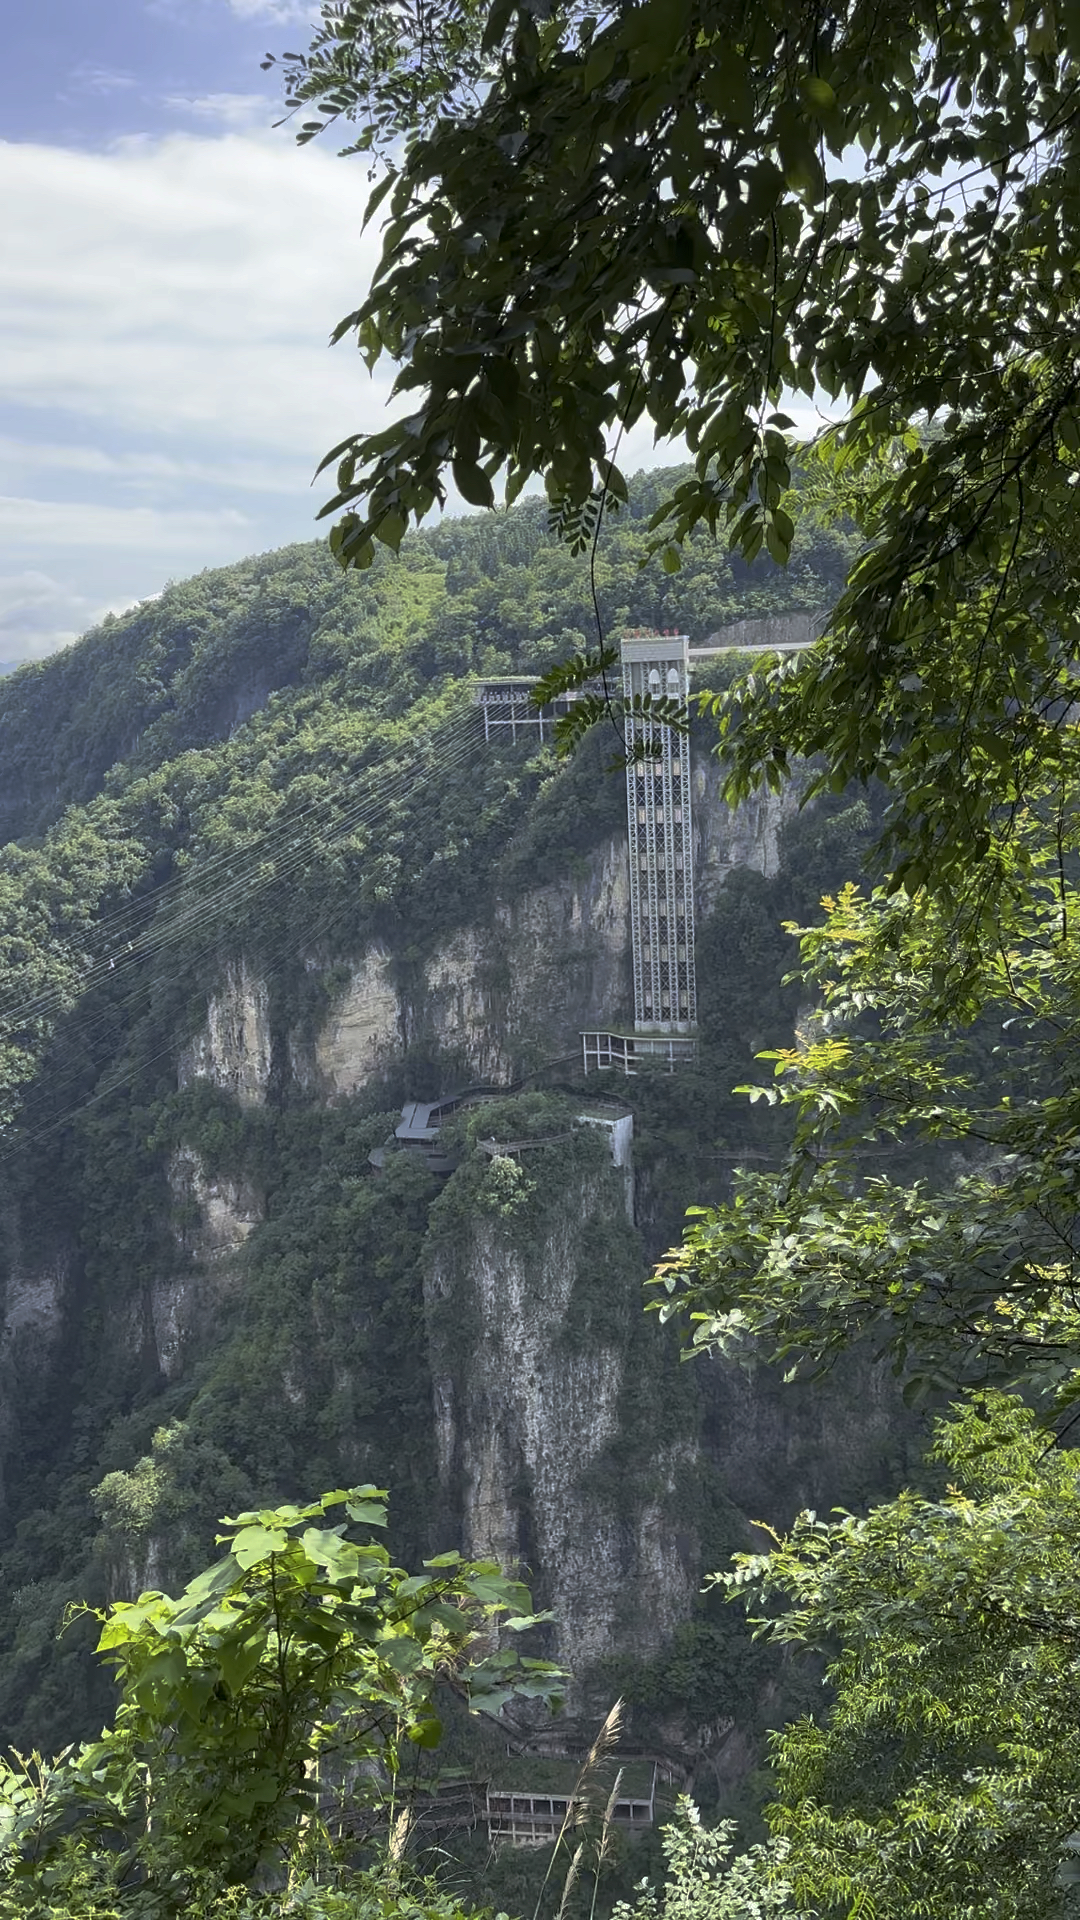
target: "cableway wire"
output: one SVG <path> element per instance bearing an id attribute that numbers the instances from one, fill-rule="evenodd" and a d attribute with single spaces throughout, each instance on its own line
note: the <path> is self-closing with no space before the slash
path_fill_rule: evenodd
<path id="1" fill-rule="evenodd" d="M 171 1045 L 153 1054 L 139 1058 L 126 1072 L 111 1076 L 106 1085 L 96 1090 L 89 1099 L 53 1115 L 39 1127 L 13 1138 L 9 1151 L 0 1154 L 0 1163 L 11 1159 L 18 1151 L 54 1133 L 82 1112 L 134 1081 L 153 1062 L 173 1055 L 175 1047 Z M 123 1030 L 128 1009 L 144 1008 L 145 983 L 140 983 L 89 1023 L 79 1021 L 77 1010 L 69 1034 L 73 1043 L 95 1031 L 99 1034 Z M 375 804 L 364 808 L 365 817 L 376 824 L 379 815 L 390 808 L 406 787 L 416 785 L 416 766 L 404 769 L 401 778 L 388 788 L 384 785 Z M 432 763 L 430 770 L 442 779 L 473 759 L 472 745 L 466 738 L 455 751 Z M 195 971 L 203 960 L 220 950 L 220 933 L 218 929 L 209 945 L 189 957 L 184 970 Z M 249 899 L 281 877 L 279 871 L 262 877 L 248 890 Z M 273 977 L 284 963 L 284 959 L 260 970 L 265 977 Z M 339 835 L 323 837 L 323 844 L 331 849 Z M 311 848 L 303 850 L 303 861 L 310 860 Z M 315 925 L 321 927 L 329 918 L 324 914 Z M 78 1075 L 68 1077 L 68 1084 L 73 1086 Z M 289 941 L 289 956 L 295 951 L 294 943 Z M 329 917 L 336 922 L 342 910 Z M 50 1083 L 50 1091 L 56 1092 L 55 1080 Z M 183 931 L 191 932 L 186 923 Z"/>
<path id="2" fill-rule="evenodd" d="M 137 903 L 140 917 L 151 922 L 142 935 L 127 941 L 88 965 L 78 984 L 81 992 L 153 956 L 158 950 L 250 891 L 252 864 L 278 856 L 283 845 L 295 849 L 293 865 L 306 861 L 319 836 L 297 837 L 300 815 L 293 815 L 209 864 L 217 870 L 225 865 L 228 877 L 223 885 L 206 891 L 203 885 L 204 870 L 198 865 Z M 58 988 L 45 991 L 22 1003 L 15 995 L 0 1004 L 0 1021 L 17 1009 L 20 1024 L 65 1010 L 67 996 Z M 341 837 L 363 824 L 371 809 L 372 795 L 368 792 L 351 808 L 339 811 L 330 823 L 333 837 Z M 326 811 L 331 802 L 325 797 L 302 812 Z M 166 919 L 169 907 L 179 899 L 180 912 Z M 396 792 L 388 793 L 384 785 L 380 798 L 396 799 Z M 289 866 L 279 860 L 275 873 L 287 871 Z M 237 860 L 246 863 L 243 871 L 236 873 Z M 98 930 L 97 925 L 87 931 L 90 940 Z"/>
<path id="3" fill-rule="evenodd" d="M 403 795 L 416 787 L 419 770 L 414 760 L 372 794 L 339 816 L 332 832 L 312 836 L 287 862 L 247 880 L 242 876 L 197 904 L 199 911 L 170 920 L 160 939 L 123 956 L 126 966 L 151 959 L 179 938 L 187 938 L 197 927 L 216 924 L 211 942 L 184 961 L 184 972 L 191 972 L 220 948 L 221 908 L 246 902 L 309 863 L 318 849 L 331 852 L 360 825 L 375 829 Z M 146 1068 L 175 1054 L 175 1042 L 153 1054 L 142 1056 L 121 1074 L 112 1076 L 87 1099 L 50 1117 L 42 1126 L 14 1136 L 0 1156 L 0 1165 L 54 1133 L 136 1079 Z M 124 1029 L 128 1012 L 145 1003 L 146 981 L 141 980 L 88 1021 L 80 1022 L 77 1006 L 72 1012 L 71 1038 L 74 1042 Z M 466 729 L 450 752 L 437 751 L 435 741 L 424 742 L 423 771 L 443 781 L 475 760 L 475 746 Z M 305 928 L 305 941 L 319 937 L 328 925 L 337 924 L 346 909 L 339 908 Z M 278 960 L 260 968 L 262 977 L 273 977 L 296 951 L 292 939 Z M 100 964 L 81 985 L 82 992 L 114 976 L 114 970 Z M 266 854 L 265 842 L 249 843 L 241 852 L 262 864 Z"/>
<path id="4" fill-rule="evenodd" d="M 80 1043 L 89 1048 L 93 1043 L 119 1036 L 127 1026 L 129 1013 L 145 1011 L 146 980 L 139 978 L 134 986 L 93 1013 L 75 1008 L 66 1030 L 70 1047 Z M 364 823 L 378 828 L 380 816 L 392 807 L 406 784 L 415 789 L 417 769 L 415 765 L 402 771 L 402 777 L 390 786 L 384 786 L 373 802 L 370 795 L 363 811 Z M 300 865 L 308 866 L 316 849 L 314 844 L 302 850 L 287 866 L 257 877 L 242 899 L 232 905 L 244 906 Z M 474 760 L 470 744 L 466 739 L 451 752 L 428 765 L 428 773 L 443 782 Z M 184 972 L 191 974 L 220 949 L 220 928 L 217 914 L 204 913 L 198 924 L 214 926 L 210 943 L 183 960 Z M 317 916 L 304 927 L 305 942 L 317 940 L 328 926 L 336 926 L 348 910 L 345 904 Z M 346 829 L 341 821 L 336 834 L 319 836 L 318 849 L 331 853 L 343 838 Z M 77 1068 L 58 1084 L 73 1087 L 81 1077 Z M 186 921 L 180 931 L 186 938 L 192 933 L 192 922 Z M 19 1136 L 25 1142 L 38 1137 L 36 1131 Z M 295 952 L 295 943 L 291 938 L 286 949 L 289 956 Z M 58 1089 L 55 1075 L 49 1085 L 54 1097 Z M 262 973 L 276 973 L 280 967 L 267 968 L 264 962 Z M 62 1123 L 63 1113 L 49 1124 L 49 1128 Z M 347 819 L 351 820 L 357 809 L 350 809 Z M 122 1075 L 114 1084 L 124 1084 Z M 163 939 L 158 950 L 169 943 Z"/>
<path id="5" fill-rule="evenodd" d="M 240 877 L 206 901 L 200 897 L 193 903 L 197 911 L 169 920 L 154 941 L 147 941 L 124 958 L 124 971 L 131 972 L 138 963 L 153 960 L 177 940 L 186 939 L 208 925 L 217 925 L 225 905 L 238 912 L 262 893 L 301 869 L 307 869 L 318 854 L 332 852 L 359 828 L 378 829 L 380 817 L 393 807 L 405 789 L 416 787 L 417 770 L 414 764 L 389 785 L 384 778 L 380 792 L 340 815 L 332 831 L 315 835 L 295 849 L 288 861 L 279 861 L 272 871 Z M 99 1014 L 75 1027 L 76 1037 L 89 1035 L 100 1029 L 119 1026 L 126 1008 L 135 1005 L 142 997 L 144 986 L 141 976 L 133 989 L 109 1001 Z M 465 740 L 449 753 L 428 764 L 426 771 L 444 781 L 473 759 L 469 743 Z M 115 972 L 97 969 L 88 986 L 115 984 Z M 325 914 L 304 928 L 305 939 L 310 941 L 328 920 Z M 213 942 L 185 963 L 190 967 L 213 951 L 219 940 L 216 932 Z M 260 867 L 265 857 L 264 847 L 252 850 Z M 343 910 L 331 916 L 334 923 L 342 916 Z"/>
<path id="6" fill-rule="evenodd" d="M 414 762 L 401 768 L 396 778 L 379 769 L 379 790 L 366 793 L 353 805 L 339 812 L 326 831 L 311 833 L 302 840 L 288 834 L 288 858 L 279 858 L 270 870 L 264 866 L 276 849 L 263 838 L 247 844 L 232 855 L 234 872 L 228 883 L 207 894 L 198 889 L 195 869 L 188 884 L 194 895 L 181 912 L 168 917 L 141 942 L 89 967 L 78 983 L 81 996 L 98 985 L 117 983 L 115 978 L 156 957 L 166 948 L 220 919 L 225 909 L 239 909 L 259 893 L 308 866 L 319 852 L 331 852 L 359 829 L 373 829 L 409 788 L 415 788 L 419 770 Z M 70 1012 L 60 993 L 42 994 L 18 1006 L 18 1027 L 52 1012 Z M 470 743 L 466 739 L 437 759 L 426 755 L 424 771 L 445 779 L 471 757 Z M 238 858 L 244 862 L 244 870 L 237 874 L 234 867 Z M 124 996 L 110 1004 L 114 1007 L 124 1005 Z"/>
<path id="7" fill-rule="evenodd" d="M 126 926 L 158 911 L 162 902 L 182 891 L 190 879 L 189 871 L 181 871 L 150 893 L 122 903 L 97 919 L 94 928 L 96 933 L 115 932 L 122 938 Z M 294 811 L 281 810 L 278 817 L 247 845 L 262 844 L 294 830 L 312 813 L 333 804 L 333 796 L 325 794 Z M 229 871 L 236 856 L 235 849 L 226 849 L 219 854 L 197 861 L 200 879 L 212 876 L 220 867 Z M 363 774 L 379 772 L 378 763 L 365 763 L 360 770 Z M 358 755 L 362 756 L 371 744 L 370 738 L 358 747 Z M 435 743 L 431 734 L 424 737 L 423 744 L 430 748 Z M 275 790 L 287 804 L 287 788 Z M 302 773 L 295 778 L 305 778 Z"/>
<path id="8" fill-rule="evenodd" d="M 304 817 L 333 806 L 332 798 L 324 796 L 223 856 L 216 856 L 205 869 L 194 863 L 189 871 L 130 906 L 153 923 L 179 899 L 180 910 L 92 962 L 77 983 L 80 995 L 119 972 L 130 971 L 200 924 L 250 894 L 252 865 L 279 855 L 274 871 L 255 886 L 268 885 L 307 862 L 316 846 L 327 845 L 368 824 L 416 783 L 418 771 L 415 761 L 388 784 L 382 768 L 364 769 L 381 783 L 377 793 L 366 792 L 353 806 L 340 811 L 328 822 L 327 833 L 297 836 Z M 16 994 L 0 1000 L 0 1029 L 17 1013 L 16 1027 L 69 1010 L 63 988 L 52 988 L 21 1002 Z M 434 757 L 434 743 L 425 742 L 424 769 L 448 772 L 473 750 L 466 737 L 452 752 Z M 207 892 L 203 884 L 205 873 L 227 866 L 228 876 L 224 884 Z M 292 859 L 281 861 L 278 851 L 283 845 L 292 848 Z M 87 939 L 92 940 L 105 920 L 88 930 Z M 246 870 L 236 874 L 236 861 L 245 862 Z"/>
<path id="9" fill-rule="evenodd" d="M 127 901 L 97 917 L 87 937 L 108 934 L 114 938 L 113 958 L 123 955 L 128 949 L 123 943 L 131 928 L 156 916 L 163 907 L 190 887 L 193 871 L 197 871 L 200 884 L 223 868 L 231 880 L 238 849 L 230 848 L 207 859 L 195 858 L 190 868 L 177 872 L 160 886 Z M 241 851 L 271 846 L 275 840 L 296 830 L 308 815 L 333 804 L 332 796 L 324 795 L 295 811 L 287 811 L 287 789 L 278 791 L 285 804 L 274 821 L 249 841 Z M 0 998 L 0 1016 L 19 1001 L 17 995 L 6 1003 Z M 108 966 L 110 957 L 107 953 L 95 966 Z"/>

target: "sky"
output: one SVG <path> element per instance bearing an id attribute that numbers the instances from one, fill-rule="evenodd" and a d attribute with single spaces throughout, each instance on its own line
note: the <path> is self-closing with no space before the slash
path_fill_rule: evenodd
<path id="1" fill-rule="evenodd" d="M 366 189 L 363 161 L 338 158 L 333 141 L 298 149 L 288 128 L 280 128 L 279 81 L 259 69 L 264 53 L 306 45 L 305 9 L 294 0 L 40 0 L 7 13 L 0 87 L 0 570 L 0 662 L 43 656 L 174 579 L 321 532 L 313 517 L 330 489 L 312 476 L 323 452 L 350 431 L 379 424 L 387 403 L 391 371 L 370 378 L 354 347 L 328 345 L 333 325 L 363 297 L 374 264 L 378 235 L 360 232 Z"/>
<path id="2" fill-rule="evenodd" d="M 339 158 L 333 138 L 301 148 L 281 119 L 280 79 L 259 69 L 264 54 L 305 47 L 314 13 L 310 0 L 38 0 L 6 9 L 0 106 L 0 665 L 50 654 L 103 618 L 158 593 L 167 581 L 326 532 L 314 517 L 332 487 L 313 475 L 324 452 L 352 431 L 376 429 L 385 419 L 393 368 L 369 374 L 349 339 L 331 349 L 330 331 L 365 295 L 377 257 L 378 227 L 360 232 L 368 185 L 364 160 Z M 623 471 L 679 458 L 679 448 L 654 450 L 643 424 L 619 448 Z"/>

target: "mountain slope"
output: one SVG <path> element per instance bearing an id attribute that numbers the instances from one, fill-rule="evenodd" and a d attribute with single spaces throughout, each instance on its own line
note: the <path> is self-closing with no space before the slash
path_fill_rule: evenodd
<path id="1" fill-rule="evenodd" d="M 694 1600 L 700 1572 L 746 1531 L 747 1513 L 858 1493 L 904 1446 L 887 1393 L 875 1391 L 857 1408 L 677 1363 L 673 1342 L 640 1314 L 640 1283 L 690 1203 L 720 1192 L 739 1151 L 776 1152 L 774 1121 L 730 1097 L 758 1046 L 795 1019 L 782 917 L 802 914 L 858 864 L 869 822 L 845 801 L 799 820 L 792 793 L 734 820 L 720 804 L 707 733 L 694 741 L 703 1049 L 697 1070 L 619 1085 L 635 1109 L 636 1229 L 598 1142 L 577 1126 L 577 1029 L 630 1012 L 624 794 L 602 729 L 568 766 L 526 744 L 482 742 L 469 674 L 538 668 L 589 633 L 589 567 L 547 539 L 540 508 L 529 502 L 505 517 L 447 524 L 363 576 L 340 576 L 319 548 L 293 548 L 184 584 L 0 687 L 1 801 L 9 830 L 29 837 L 0 853 L 2 1059 L 10 1121 L 0 1152 L 7 1331 L 3 1357 L 0 1710 L 5 1737 L 44 1746 L 90 1727 L 102 1701 L 79 1627 L 54 1640 L 67 1601 L 180 1578 L 209 1546 L 217 1514 L 367 1477 L 391 1487 L 396 1547 L 411 1559 L 457 1536 L 519 1551 L 562 1614 L 559 1644 L 587 1677 L 618 1660 L 641 1721 L 687 1754 L 713 1755 L 736 1650 L 704 1686 L 694 1651 L 726 1635 Z M 718 549 L 694 548 L 682 576 L 637 573 L 636 548 L 653 481 L 605 537 L 596 578 L 609 619 L 707 632 L 743 613 L 826 606 L 845 562 L 843 538 L 803 529 L 791 573 L 740 581 Z M 401 1105 L 481 1077 L 507 1084 L 554 1061 L 539 1106 L 506 1119 L 536 1143 L 514 1195 L 493 1191 L 480 1138 L 465 1134 L 460 1167 L 444 1184 L 404 1153 L 370 1167 Z M 675 1661 L 665 1650 L 681 1632 L 699 1636 Z M 497 1320 L 512 1295 L 514 1336 Z"/>

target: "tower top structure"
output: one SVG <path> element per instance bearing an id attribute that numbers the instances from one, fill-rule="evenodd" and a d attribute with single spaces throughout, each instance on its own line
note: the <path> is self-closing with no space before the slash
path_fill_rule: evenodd
<path id="1" fill-rule="evenodd" d="M 687 663 L 689 650 L 689 636 L 675 633 L 658 633 L 645 630 L 634 630 L 623 635 L 620 641 L 620 654 L 623 662 L 638 661 L 668 660 Z"/>

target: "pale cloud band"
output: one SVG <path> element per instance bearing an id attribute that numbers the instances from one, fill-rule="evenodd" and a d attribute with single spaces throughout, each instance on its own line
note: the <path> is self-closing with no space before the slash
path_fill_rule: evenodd
<path id="1" fill-rule="evenodd" d="M 378 236 L 359 233 L 366 183 L 358 166 L 321 149 L 297 150 L 289 136 L 248 130 L 122 141 L 104 153 L 0 143 L 0 192 L 5 208 L 6 258 L 0 321 L 0 563 L 7 582 L 31 579 L 32 615 L 20 640 L 9 595 L 0 658 L 47 650 L 50 629 L 42 611 L 50 590 L 56 595 L 55 645 L 70 639 L 72 610 L 156 591 L 165 577 L 315 534 L 314 515 L 326 488 L 310 489 L 313 469 L 327 446 L 354 428 L 384 419 L 390 375 L 371 382 L 354 351 L 326 346 L 332 325 L 362 296 L 375 260 Z M 205 117 L 221 124 L 251 111 L 232 97 L 228 114 L 218 99 Z"/>
<path id="2" fill-rule="evenodd" d="M 367 185 L 363 161 L 340 159 L 330 146 L 297 149 L 288 129 L 269 131 L 273 104 L 254 95 L 219 94 L 183 103 L 197 131 L 124 139 L 103 151 L 0 142 L 0 196 L 6 215 L 0 320 L 0 661 L 38 655 L 66 642 L 97 613 L 155 593 L 166 579 L 318 534 L 315 516 L 331 485 L 311 478 L 324 451 L 348 433 L 385 422 L 392 368 L 371 380 L 350 344 L 328 349 L 330 329 L 364 296 L 379 251 L 378 229 L 360 232 Z M 680 448 L 657 448 L 641 422 L 619 447 L 624 471 L 679 457 Z"/>

